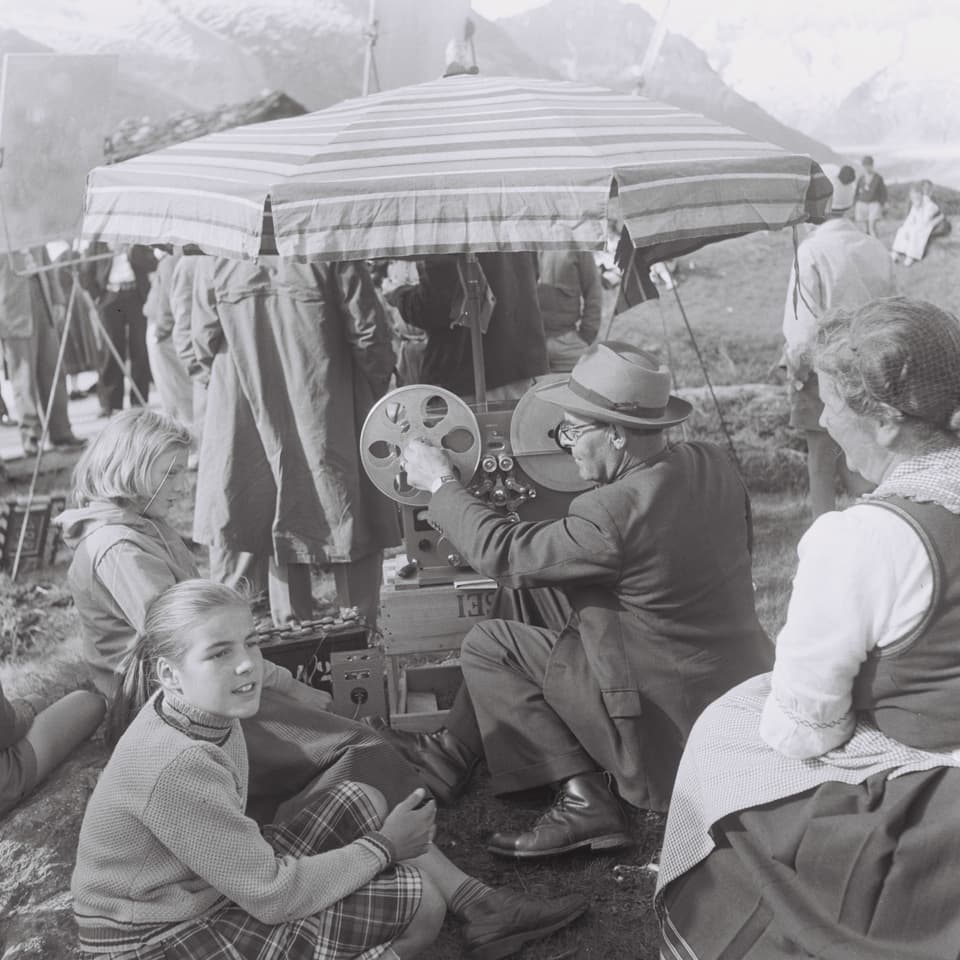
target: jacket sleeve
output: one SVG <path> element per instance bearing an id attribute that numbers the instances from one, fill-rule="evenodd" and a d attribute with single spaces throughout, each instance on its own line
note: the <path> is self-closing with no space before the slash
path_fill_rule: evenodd
<path id="1" fill-rule="evenodd" d="M 202 745 L 180 753 L 161 772 L 142 813 L 143 823 L 182 864 L 262 923 L 276 924 L 316 914 L 361 888 L 389 865 L 393 856 L 387 840 L 373 832 L 340 848 L 308 857 L 277 853 L 262 836 L 256 823 L 244 815 L 233 770 L 218 760 Z"/>
<path id="2" fill-rule="evenodd" d="M 579 331 L 580 335 L 588 344 L 593 343 L 601 327 L 603 294 L 599 270 L 592 252 L 582 252 L 578 258 L 578 266 L 583 307 Z"/>
<path id="3" fill-rule="evenodd" d="M 182 256 L 174 268 L 171 280 L 170 297 L 170 306 L 173 318 L 171 336 L 177 355 L 191 377 L 202 379 L 206 372 L 197 359 L 192 338 L 191 321 L 193 312 L 194 280 L 196 273 L 195 264 L 185 265 Z"/>
<path id="4" fill-rule="evenodd" d="M 215 294 L 210 282 L 209 269 L 205 266 L 198 266 L 192 290 L 191 337 L 193 352 L 199 372 L 197 377 L 205 382 L 209 380 L 209 374 L 215 357 L 224 344 L 224 335 L 217 312 Z"/>
<path id="5" fill-rule="evenodd" d="M 365 265 L 359 262 L 349 262 L 332 266 L 342 311 L 346 322 L 346 335 L 352 351 L 356 367 L 363 372 L 377 397 L 386 392 L 395 364 L 395 358 L 389 322 L 383 305 L 374 288 L 372 279 Z"/>
<path id="6" fill-rule="evenodd" d="M 824 313 L 823 303 L 824 296 L 820 274 L 816 262 L 801 245 L 797 257 L 798 267 L 792 271 L 786 299 L 783 328 L 785 343 L 784 355 L 792 378 L 805 382 L 811 371 L 812 351 L 816 338 L 818 318 Z"/>
<path id="7" fill-rule="evenodd" d="M 585 493 L 572 502 L 567 516 L 560 520 L 544 522 L 515 522 L 475 498 L 458 484 L 448 482 L 432 496 L 428 518 L 437 524 L 476 570 L 506 586 L 527 587 L 589 581 L 595 584 L 615 584 L 619 579 L 624 548 L 613 520 L 596 497 Z"/>
<path id="8" fill-rule="evenodd" d="M 158 343 L 171 337 L 174 321 L 171 297 L 171 281 L 176 262 L 173 256 L 166 256 L 160 260 L 151 277 L 150 290 L 144 309 L 145 316 L 154 324 L 154 332 Z"/>

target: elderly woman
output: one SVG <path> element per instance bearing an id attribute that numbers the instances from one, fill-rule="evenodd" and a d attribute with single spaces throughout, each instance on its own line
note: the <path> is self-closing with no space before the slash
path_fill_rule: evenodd
<path id="1" fill-rule="evenodd" d="M 958 957 L 960 927 L 955 868 L 960 859 L 960 538 L 960 321 L 929 303 L 891 297 L 827 319 L 814 358 L 825 406 L 821 422 L 841 447 L 850 466 L 878 485 L 875 491 L 845 511 L 824 514 L 799 543 L 799 566 L 773 672 L 743 683 L 706 709 L 690 734 L 675 787 L 662 856 L 657 897 L 662 924 L 662 957 L 690 960 L 819 957 L 841 960 L 944 960 Z"/>

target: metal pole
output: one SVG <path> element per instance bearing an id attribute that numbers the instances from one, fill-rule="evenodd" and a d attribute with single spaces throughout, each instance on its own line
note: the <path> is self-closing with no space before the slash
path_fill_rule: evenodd
<path id="1" fill-rule="evenodd" d="M 64 356 L 71 321 L 76 290 L 79 283 L 76 271 L 73 272 L 73 285 L 68 299 L 67 310 L 56 362 L 49 392 L 39 447 L 35 460 L 31 483 L 28 493 L 13 566 L 10 581 L 15 582 L 17 578 L 28 525 L 29 513 L 33 501 L 45 444 L 49 434 L 49 424 Z"/>
<path id="2" fill-rule="evenodd" d="M 362 96 L 367 96 L 369 92 L 371 73 L 373 69 L 373 62 L 374 48 L 377 38 L 376 0 L 370 0 L 369 5 L 368 25 L 366 34 L 367 42 L 365 53 L 362 82 Z"/>
<path id="3" fill-rule="evenodd" d="M 464 319 L 470 330 L 472 361 L 475 391 L 475 400 L 481 413 L 487 411 L 487 401 L 483 346 L 483 332 L 481 328 L 481 317 L 482 307 L 480 265 L 475 253 L 466 253 L 464 268 L 461 278 L 465 294 L 465 315 Z"/>

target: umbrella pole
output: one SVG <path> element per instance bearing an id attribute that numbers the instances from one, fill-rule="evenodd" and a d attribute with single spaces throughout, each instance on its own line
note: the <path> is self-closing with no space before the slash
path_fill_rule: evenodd
<path id="1" fill-rule="evenodd" d="M 480 412 L 486 412 L 487 408 L 486 386 L 483 347 L 483 332 L 481 328 L 482 299 L 480 265 L 475 254 L 468 252 L 465 256 L 465 266 L 461 275 L 465 296 L 465 312 L 464 319 L 470 330 L 472 360 L 476 403 Z"/>

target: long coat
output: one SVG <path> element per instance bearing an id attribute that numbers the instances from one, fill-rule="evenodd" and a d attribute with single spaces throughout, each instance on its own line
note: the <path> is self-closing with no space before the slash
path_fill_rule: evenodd
<path id="1" fill-rule="evenodd" d="M 192 327 L 197 358 L 211 369 L 198 479 L 195 536 L 200 542 L 257 553 L 272 552 L 279 563 L 350 562 L 400 541 L 395 506 L 369 483 L 359 461 L 358 435 L 369 408 L 385 392 L 394 363 L 390 331 L 367 270 L 362 264 L 304 264 L 265 256 L 256 263 L 219 259 L 197 266 Z"/>
<path id="2" fill-rule="evenodd" d="M 622 797 L 637 806 L 664 810 L 685 740 L 698 714 L 716 697 L 744 679 L 771 668 L 774 650 L 756 617 L 751 572 L 749 502 L 744 486 L 723 450 L 708 443 L 682 443 L 667 449 L 660 457 L 574 499 L 565 518 L 550 522 L 515 522 L 477 500 L 457 484 L 444 484 L 431 500 L 429 515 L 476 570 L 509 587 L 561 586 L 574 612 L 555 643 L 544 683 L 544 698 L 598 763 L 615 775 Z M 474 702 L 484 694 L 470 687 Z"/>

